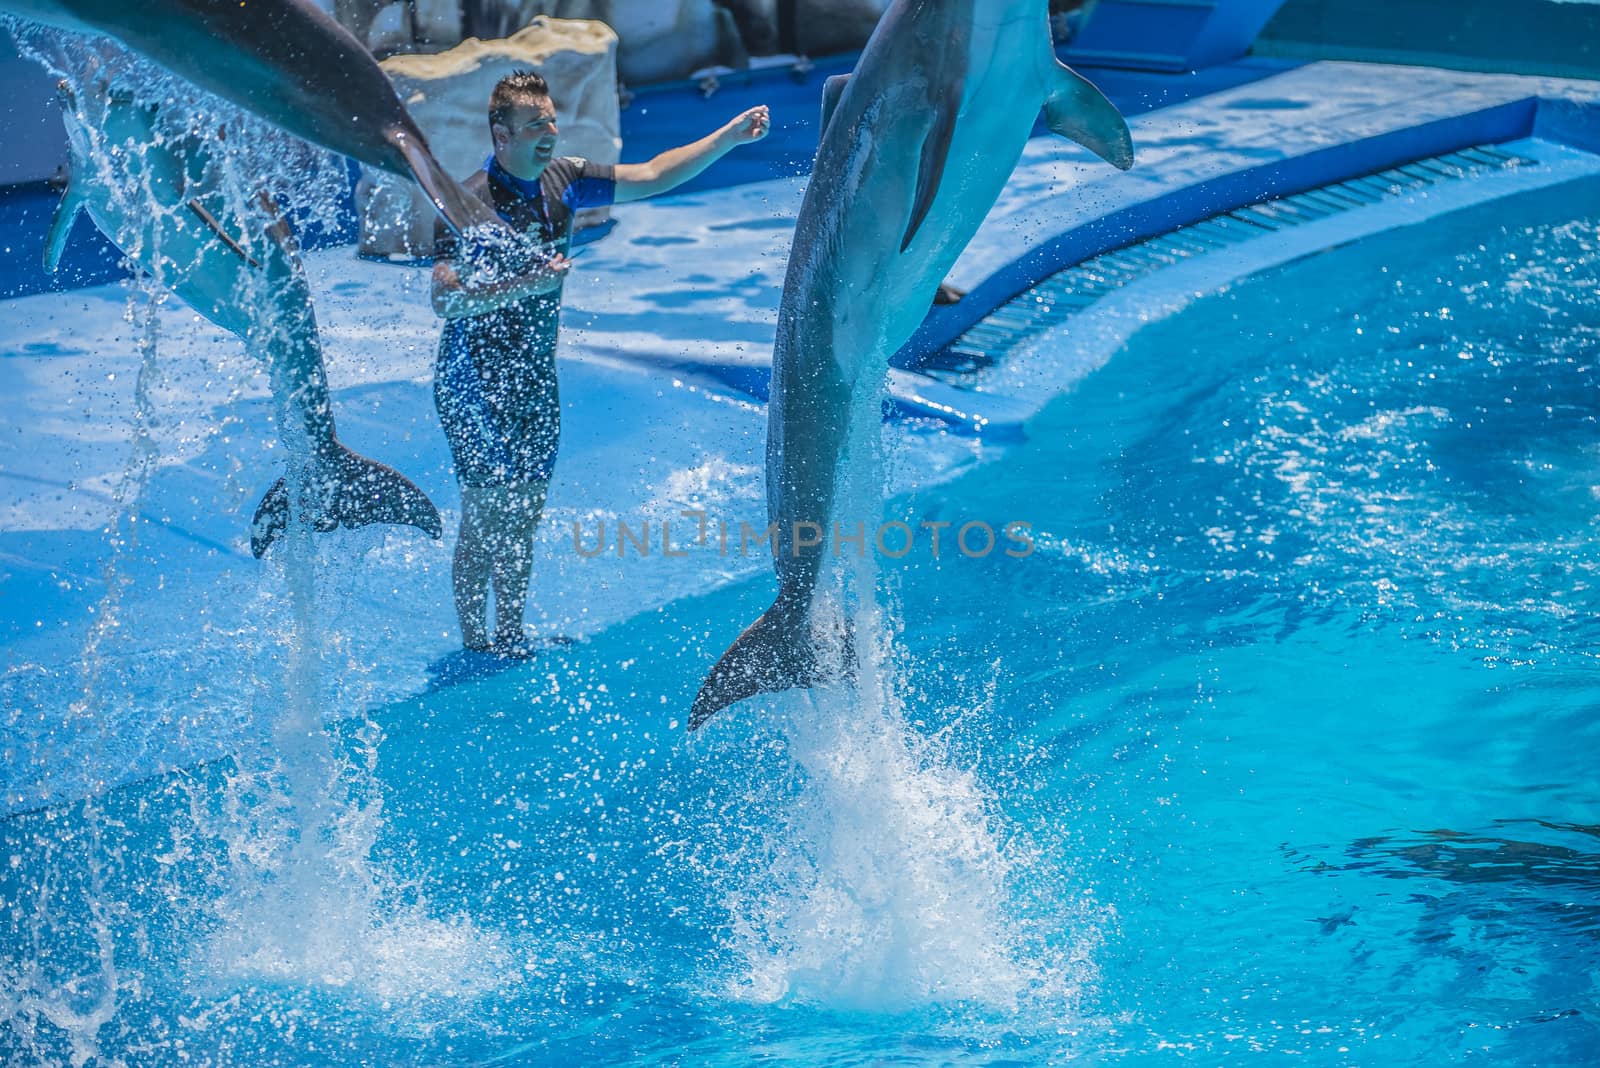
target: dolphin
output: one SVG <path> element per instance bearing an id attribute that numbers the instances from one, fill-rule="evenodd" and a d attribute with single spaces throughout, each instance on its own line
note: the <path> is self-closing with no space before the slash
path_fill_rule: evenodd
<path id="1" fill-rule="evenodd" d="M 342 25 L 306 0 L 0 0 L 0 12 L 73 31 L 106 34 L 186 79 L 304 139 L 393 174 L 414 177 L 449 225 L 459 234 L 474 226 L 504 226 L 490 208 L 462 188 L 433 157 L 423 134 L 406 111 L 393 86 L 369 52 Z"/>
<path id="2" fill-rule="evenodd" d="M 881 418 L 879 404 L 889 357 L 911 337 L 945 277 L 1004 187 L 1043 106 L 1048 126 L 1124 171 L 1133 165 L 1133 143 L 1123 117 L 1094 85 L 1057 61 L 1051 44 L 1047 0 L 893 0 L 874 30 L 853 73 L 829 78 L 823 89 L 822 134 L 813 171 L 799 213 L 778 315 L 769 405 L 766 480 L 779 591 L 772 606 L 742 633 L 711 670 L 692 706 L 687 727 L 695 731 L 720 709 L 755 694 L 813 685 L 847 666 L 825 664 L 812 632 L 811 605 L 831 531 L 836 489 L 853 420 Z"/>
<path id="3" fill-rule="evenodd" d="M 309 286 L 290 227 L 265 194 L 241 207 L 231 205 L 209 156 L 208 141 L 192 133 L 157 133 L 155 109 L 110 91 L 75 94 L 61 84 L 72 176 L 46 237 L 45 269 L 54 273 L 76 216 L 83 210 L 119 249 L 206 318 L 240 337 L 266 363 L 273 392 L 284 416 L 298 421 L 282 430 L 287 440 L 302 430 L 314 461 L 307 502 L 312 523 L 322 531 L 377 522 L 410 524 L 439 539 L 443 531 L 437 509 L 417 487 L 392 469 L 348 450 L 337 438 Z M 290 498 L 287 483 L 281 478 L 261 502 L 252 524 L 251 548 L 258 558 L 287 526 Z"/>

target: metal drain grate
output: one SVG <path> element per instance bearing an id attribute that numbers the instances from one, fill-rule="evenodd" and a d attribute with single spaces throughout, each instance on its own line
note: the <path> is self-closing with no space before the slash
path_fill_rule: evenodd
<path id="1" fill-rule="evenodd" d="M 1534 163 L 1494 145 L 1484 145 L 1425 159 L 1294 195 L 1254 203 L 1087 259 L 1040 281 L 981 320 L 944 349 L 923 358 L 916 370 L 956 385 L 965 376 L 998 363 L 1023 342 L 1128 283 L 1174 263 L 1357 208 L 1368 206 L 1434 185 Z"/>

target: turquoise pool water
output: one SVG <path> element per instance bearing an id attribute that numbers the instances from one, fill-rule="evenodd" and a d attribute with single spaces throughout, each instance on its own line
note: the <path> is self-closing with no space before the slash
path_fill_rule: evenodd
<path id="1" fill-rule="evenodd" d="M 708 664 L 771 594 L 766 578 L 726 587 L 509 670 L 342 723 L 328 752 L 312 737 L 289 738 L 295 757 L 253 754 L 0 822 L 0 1059 L 23 1064 L 1005 1064 L 1300 1056 L 1305 1063 L 1590 1063 L 1600 1045 L 1600 803 L 1597 799 L 1600 506 L 1600 182 L 1584 181 L 1397 231 L 1250 278 L 1148 328 L 1039 416 L 1003 459 L 886 505 L 886 519 L 1031 524 L 1032 556 L 915 553 L 880 564 L 881 654 L 865 665 L 862 693 L 820 692 L 749 704 L 686 743 L 680 723 Z"/>

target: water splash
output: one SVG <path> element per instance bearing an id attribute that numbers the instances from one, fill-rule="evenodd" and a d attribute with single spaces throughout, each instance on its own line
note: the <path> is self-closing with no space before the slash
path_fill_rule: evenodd
<path id="1" fill-rule="evenodd" d="M 898 703 L 866 700 L 837 688 L 785 703 L 780 728 L 805 784 L 784 816 L 772 828 L 760 851 L 772 859 L 765 879 L 730 896 L 731 947 L 744 966 L 730 993 L 759 1003 L 791 999 L 841 1007 L 892 1011 L 930 1003 L 973 1001 L 1003 1009 L 1014 1008 L 1027 979 L 1005 934 L 1010 867 L 995 826 L 992 801 L 972 774 L 951 767 L 934 745 L 907 728 Z"/>
<path id="2" fill-rule="evenodd" d="M 821 584 L 812 609 L 814 631 L 834 644 L 830 658 L 845 683 L 777 697 L 769 723 L 792 764 L 793 782 L 755 788 L 759 804 L 772 810 L 744 860 L 749 872 L 726 899 L 731 925 L 724 942 L 736 963 L 726 994 L 757 1003 L 791 1001 L 849 1010 L 895 1012 L 960 1003 L 1012 1015 L 1045 992 L 1056 1010 L 1072 1002 L 1083 975 L 1081 938 L 1041 940 L 1025 919 L 1018 894 L 1029 858 L 1028 849 L 975 771 L 959 765 L 942 738 L 922 736 L 911 724 L 916 685 L 902 673 L 901 623 L 871 553 L 836 555 L 832 581 Z M 861 389 L 843 461 L 834 515 L 845 531 L 876 529 L 881 517 L 885 453 L 879 391 Z"/>
<path id="3" fill-rule="evenodd" d="M 67 1038 L 72 1065 L 83 1065 L 98 1055 L 100 1033 L 118 1012 L 119 990 L 128 979 L 119 965 L 112 924 L 125 918 L 126 906 L 107 890 L 108 877 L 118 863 L 124 828 L 107 820 L 94 796 L 105 786 L 90 776 L 74 788 L 83 798 L 78 811 L 81 834 L 61 842 L 51 855 L 51 878 L 39 882 L 33 902 L 33 945 L 14 958 L 9 952 L 0 963 L 0 1022 L 12 1027 L 35 1049 L 41 1025 L 52 1025 Z M 126 317 L 138 330 L 139 367 L 134 392 L 135 407 L 128 458 L 115 490 L 117 509 L 106 533 L 111 552 L 103 569 L 104 588 L 82 649 L 82 695 L 65 711 L 69 718 L 90 724 L 85 734 L 103 748 L 114 742 L 117 721 L 127 714 L 114 682 L 106 677 L 106 647 L 124 624 L 122 609 L 130 558 L 138 551 L 139 522 L 151 476 L 161 456 L 151 430 L 154 419 L 152 396 L 158 377 L 158 310 L 164 296 L 152 285 L 130 287 Z M 44 946 L 65 936 L 80 950 L 55 961 Z"/>
<path id="4" fill-rule="evenodd" d="M 376 766 L 372 736 L 363 765 L 352 769 L 331 756 L 324 762 L 265 761 L 253 771 L 240 773 L 208 801 L 218 807 L 201 818 L 226 845 L 228 856 L 221 893 L 207 905 L 214 929 L 194 950 L 188 968 L 217 992 L 258 984 L 322 990 L 357 1005 L 384 1011 L 398 1027 L 420 1032 L 458 1017 L 490 994 L 500 993 L 514 970 L 509 945 L 464 917 L 438 917 L 418 888 L 397 879 L 388 866 L 375 858 L 383 828 L 382 802 L 373 789 Z M 319 769 L 340 770 L 338 778 L 318 781 L 313 774 Z"/>
<path id="5" fill-rule="evenodd" d="M 138 1012 L 197 983 L 226 991 L 253 983 L 324 989 L 387 1009 L 423 1028 L 458 1015 L 462 1006 L 498 987 L 510 958 L 497 937 L 460 918 L 437 918 L 422 896 L 373 856 L 384 826 L 373 736 L 353 761 L 323 725 L 334 674 L 319 619 L 319 563 L 306 521 L 312 451 L 302 420 L 289 416 L 289 391 L 275 383 L 295 516 L 263 586 L 282 585 L 284 604 L 239 638 L 230 665 L 258 692 L 252 736 L 262 743 L 234 757 L 235 772 L 137 789 L 154 797 L 171 848 L 154 862 L 142 855 L 153 828 L 133 829 L 105 815 L 104 782 L 84 781 L 68 794 L 88 798 L 75 810 L 45 810 L 9 836 L 26 844 L 26 870 L 10 881 L 27 895 L 32 943 L 0 950 L 0 1033 L 0 1051 L 26 1050 L 36 1063 L 121 1061 L 102 1052 L 139 1033 Z M 114 765 L 127 723 L 161 717 L 119 674 L 138 628 L 118 611 L 131 572 L 120 564 L 135 549 L 145 486 L 163 461 L 155 429 L 159 290 L 185 268 L 163 255 L 161 218 L 193 208 L 160 184 L 157 161 L 222 194 L 218 230 L 241 236 L 237 252 L 248 258 L 260 233 L 263 191 L 303 224 L 336 225 L 347 182 L 344 164 L 202 93 L 108 41 L 16 26 L 20 48 L 65 81 L 74 115 L 69 127 L 88 172 L 73 177 L 100 190 L 124 224 L 111 236 L 141 274 L 148 295 L 138 311 L 140 360 L 130 452 L 108 532 L 112 553 L 83 654 L 83 698 L 71 708 L 103 752 L 95 767 Z M 261 271 L 240 271 L 227 303 L 240 308 L 272 308 Z M 150 930 L 168 926 L 199 943 L 186 956 L 152 940 Z M 258 353 L 286 323 L 261 321 L 240 336 Z M 137 122 L 117 124 L 105 102 L 131 102 Z M 172 794 L 189 791 L 188 809 L 170 810 Z"/>

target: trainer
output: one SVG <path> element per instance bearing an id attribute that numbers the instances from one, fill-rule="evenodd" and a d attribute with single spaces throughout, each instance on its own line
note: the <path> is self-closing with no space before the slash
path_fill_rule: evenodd
<path id="1" fill-rule="evenodd" d="M 562 290 L 574 216 L 581 208 L 633 201 L 670 190 L 696 176 L 732 148 L 764 138 L 771 122 L 765 105 L 750 109 L 704 138 L 661 154 L 646 163 L 609 165 L 557 155 L 557 115 L 545 79 L 535 72 L 515 72 L 496 83 L 488 103 L 493 155 L 464 185 L 517 231 L 538 241 L 509 242 L 490 234 L 463 242 L 438 224 L 431 304 L 445 322 L 437 357 L 434 395 L 462 488 L 461 528 L 453 559 L 454 601 L 466 649 L 523 657 L 532 650 L 522 621 L 532 565 L 532 540 L 541 516 L 559 444 L 560 409 L 555 358 Z M 489 625 L 490 588 L 495 609 L 493 630 Z"/>

